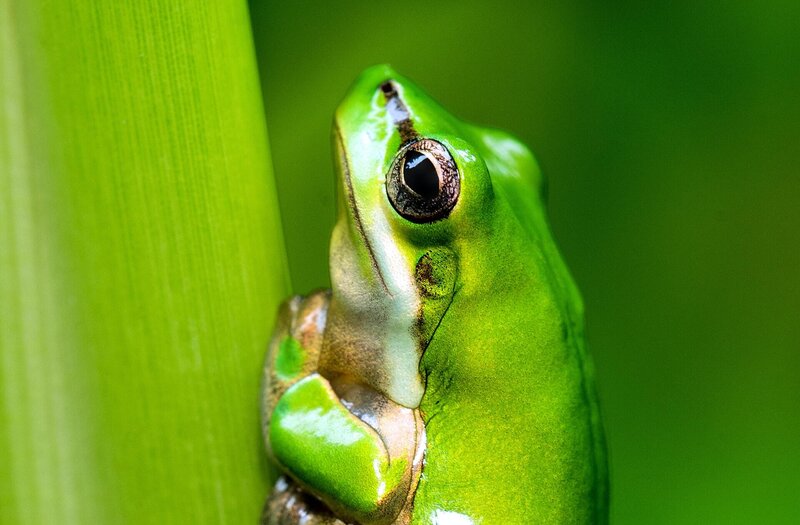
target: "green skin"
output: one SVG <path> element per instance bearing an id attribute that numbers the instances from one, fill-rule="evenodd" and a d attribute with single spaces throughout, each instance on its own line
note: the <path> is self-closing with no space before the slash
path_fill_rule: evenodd
<path id="1" fill-rule="evenodd" d="M 320 348 L 302 348 L 279 323 L 277 343 L 267 360 L 266 381 L 274 399 L 265 394 L 265 435 L 271 456 L 294 483 L 323 502 L 343 521 L 366 523 L 462 524 L 607 523 L 607 472 L 603 434 L 594 390 L 592 367 L 585 350 L 582 301 L 551 237 L 545 214 L 542 177 L 531 151 L 504 132 L 472 126 L 456 119 L 405 78 L 383 65 L 363 72 L 335 114 L 334 143 L 338 153 L 339 218 L 331 244 L 332 291 Z M 379 86 L 391 79 L 419 138 L 434 138 L 446 147 L 460 171 L 460 195 L 450 214 L 433 222 L 415 223 L 400 216 L 387 197 L 385 181 L 404 140 Z M 418 483 L 408 482 L 411 460 L 389 457 L 380 426 L 369 424 L 349 411 L 329 383 L 347 368 L 347 378 L 380 394 L 396 409 L 418 414 L 424 424 L 424 457 Z M 303 359 L 318 353 L 319 365 Z M 417 265 L 424 257 L 426 272 Z"/>

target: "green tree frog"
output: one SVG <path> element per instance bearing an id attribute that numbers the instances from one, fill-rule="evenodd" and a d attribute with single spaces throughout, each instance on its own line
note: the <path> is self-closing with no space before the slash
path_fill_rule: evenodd
<path id="1" fill-rule="evenodd" d="M 282 473 L 268 501 L 261 521 L 270 524 L 454 524 L 607 523 L 607 472 L 603 434 L 594 391 L 592 367 L 585 350 L 581 299 L 551 237 L 544 210 L 542 176 L 532 153 L 510 134 L 461 122 L 388 66 L 375 66 L 362 74 L 337 110 L 332 133 L 337 171 L 338 216 L 330 246 L 331 290 L 294 297 L 283 305 L 266 359 L 262 397 L 263 429 L 268 453 Z"/>

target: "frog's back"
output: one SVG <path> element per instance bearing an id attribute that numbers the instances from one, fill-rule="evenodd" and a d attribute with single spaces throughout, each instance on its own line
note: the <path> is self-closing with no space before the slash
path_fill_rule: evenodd
<path id="1" fill-rule="evenodd" d="M 491 177 L 497 208 L 492 245 L 476 246 L 461 282 L 448 316 L 423 357 L 422 366 L 428 381 L 422 406 L 429 443 L 423 477 L 415 499 L 415 523 L 437 523 L 440 518 L 481 518 L 483 523 L 603 523 L 607 521 L 607 497 L 605 451 L 594 392 L 592 371 L 584 348 L 582 302 L 549 232 L 543 204 L 544 183 L 534 157 L 524 145 L 503 132 L 473 128 L 472 142 L 481 150 Z"/>

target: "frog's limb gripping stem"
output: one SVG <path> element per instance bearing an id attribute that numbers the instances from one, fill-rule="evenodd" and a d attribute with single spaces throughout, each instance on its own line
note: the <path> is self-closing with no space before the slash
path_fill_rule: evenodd
<path id="1" fill-rule="evenodd" d="M 406 523 L 421 469 L 424 446 L 424 427 L 419 411 L 398 405 L 371 388 L 344 377 L 328 379 L 316 372 L 324 332 L 329 296 L 328 292 L 318 292 L 306 298 L 294 297 L 283 306 L 267 358 L 263 396 L 263 428 L 268 450 L 273 458 L 290 477 L 278 483 L 265 511 L 280 516 L 292 516 L 300 512 L 321 524 L 334 523 L 325 505 L 343 519 L 372 524 Z M 309 493 L 323 503 L 314 505 Z"/>

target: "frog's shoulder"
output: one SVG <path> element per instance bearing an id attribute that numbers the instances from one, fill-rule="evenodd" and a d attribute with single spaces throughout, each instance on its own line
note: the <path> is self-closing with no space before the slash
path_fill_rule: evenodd
<path id="1" fill-rule="evenodd" d="M 508 203 L 506 208 L 535 239 L 545 235 L 547 230 L 545 213 L 546 193 L 546 181 L 531 150 L 517 138 L 506 132 L 490 128 L 470 126 L 472 143 L 481 156 L 487 168 L 495 197 Z"/>
<path id="2" fill-rule="evenodd" d="M 506 192 L 514 193 L 518 192 L 535 198 L 542 202 L 546 196 L 546 182 L 535 156 L 529 148 L 516 137 L 509 133 L 501 130 L 471 125 L 470 130 L 473 143 L 478 149 L 489 171 L 494 186 L 501 185 Z"/>

